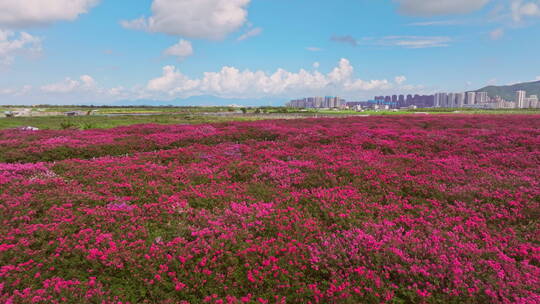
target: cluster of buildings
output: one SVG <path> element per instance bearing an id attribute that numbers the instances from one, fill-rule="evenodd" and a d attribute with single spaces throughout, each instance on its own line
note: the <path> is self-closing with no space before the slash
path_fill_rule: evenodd
<path id="1" fill-rule="evenodd" d="M 338 97 L 311 97 L 289 101 L 286 106 L 301 109 L 353 109 L 357 110 L 372 109 L 376 110 L 381 109 L 399 109 L 422 108 L 467 108 L 490 109 L 510 109 L 517 108 L 521 109 L 534 108 L 540 108 L 540 103 L 537 95 L 532 95 L 528 97 L 526 91 L 516 91 L 515 101 L 507 101 L 500 97 L 491 98 L 487 92 L 438 93 L 434 95 L 408 95 L 376 96 L 373 100 L 363 101 L 346 101 Z"/>
<path id="2" fill-rule="evenodd" d="M 462 93 L 438 93 L 434 95 L 434 103 L 433 107 L 440 108 L 454 108 L 473 107 L 476 105 L 481 105 L 486 104 L 491 101 L 487 92 L 464 92 Z"/>
<path id="3" fill-rule="evenodd" d="M 422 107 L 424 108 L 433 106 L 434 99 L 434 95 L 394 95 L 390 96 L 377 96 L 372 100 L 362 103 L 359 104 L 365 107 L 375 107 L 377 105 L 384 108 L 387 106 L 392 109 L 406 108 L 415 107 Z"/>
<path id="4" fill-rule="evenodd" d="M 520 109 L 527 108 L 540 108 L 540 104 L 539 99 L 537 95 L 531 95 L 527 97 L 526 91 L 517 91 L 516 94 L 515 108 L 522 108 Z"/>
<path id="5" fill-rule="evenodd" d="M 338 97 L 310 97 L 292 100 L 286 104 L 288 107 L 302 109 L 369 109 L 392 109 L 414 107 L 432 107 L 434 96 L 432 95 L 395 95 L 393 96 L 376 96 L 373 100 L 363 101 L 347 101 Z"/>
<path id="6" fill-rule="evenodd" d="M 316 109 L 323 108 L 336 109 L 340 109 L 345 107 L 345 101 L 339 97 L 332 97 L 328 96 L 326 97 L 311 97 L 300 99 L 295 100 L 291 100 L 287 105 L 288 107 L 295 108 L 311 108 Z"/>
<path id="7" fill-rule="evenodd" d="M 536 108 L 540 107 L 537 96 L 535 95 L 527 96 L 525 91 L 517 91 L 515 97 L 515 101 L 507 101 L 500 97 L 490 98 L 487 92 L 476 92 L 454 93 L 439 93 L 435 94 L 434 103 L 434 107 L 447 108 L 477 108 L 500 109 L 505 109 L 503 108 L 511 109 L 520 108 L 518 109 Z"/>

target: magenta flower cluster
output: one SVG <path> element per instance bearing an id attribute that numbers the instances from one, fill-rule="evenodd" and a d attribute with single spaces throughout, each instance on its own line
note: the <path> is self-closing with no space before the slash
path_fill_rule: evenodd
<path id="1" fill-rule="evenodd" d="M 492 303 L 540 303 L 540 116 L 470 116 L 397 117 L 371 117 L 243 122 L 193 126 L 139 125 L 108 130 L 50 131 L 2 130 L 0 136 L 0 303 Z"/>

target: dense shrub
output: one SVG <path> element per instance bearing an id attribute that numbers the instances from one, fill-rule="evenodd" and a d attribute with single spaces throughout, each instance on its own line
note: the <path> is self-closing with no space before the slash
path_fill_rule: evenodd
<path id="1" fill-rule="evenodd" d="M 142 125 L 108 130 L 0 131 L 0 213 L 0 302 L 13 303 L 364 303 L 540 303 L 540 116 L 456 116 L 319 119 L 185 126 Z"/>

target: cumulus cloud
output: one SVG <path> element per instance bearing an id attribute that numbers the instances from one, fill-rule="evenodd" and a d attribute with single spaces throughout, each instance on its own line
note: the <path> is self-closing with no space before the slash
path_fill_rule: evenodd
<path id="1" fill-rule="evenodd" d="M 129 21 L 123 21 L 121 24 L 126 28 L 164 33 L 170 35 L 194 38 L 201 38 L 219 40 L 224 38 L 229 34 L 237 30 L 246 23 L 248 14 L 247 7 L 251 0 L 154 0 L 152 4 L 152 15 L 148 18 L 143 17 Z"/>
<path id="2" fill-rule="evenodd" d="M 314 62 L 312 66 L 314 67 L 312 68 L 318 69 L 320 67 L 320 63 L 318 62 Z"/>
<path id="3" fill-rule="evenodd" d="M 405 76 L 398 76 L 396 77 L 395 78 L 395 82 L 399 85 L 403 84 L 407 79 Z"/>
<path id="4" fill-rule="evenodd" d="M 520 22 L 526 17 L 540 17 L 540 1 L 531 1 L 513 0 L 511 4 L 512 17 L 515 22 Z"/>
<path id="5" fill-rule="evenodd" d="M 192 45 L 189 41 L 181 39 L 178 43 L 170 47 L 164 51 L 164 55 L 175 56 L 179 58 L 179 59 L 183 59 L 190 56 L 194 53 Z"/>
<path id="6" fill-rule="evenodd" d="M 317 52 L 322 51 L 322 49 L 318 47 L 306 47 L 306 50 L 313 52 Z"/>
<path id="7" fill-rule="evenodd" d="M 98 4 L 99 0 L 0 0 L 0 25 L 7 27 L 19 28 L 33 26 L 46 25 L 58 21 L 67 20 L 69 21 L 74 20 L 80 15 L 88 12 L 93 7 Z"/>
<path id="8" fill-rule="evenodd" d="M 41 39 L 37 37 L 31 35 L 25 32 L 21 32 L 17 35 L 15 32 L 11 31 L 0 30 L 0 64 L 5 65 L 12 64 L 16 56 L 24 54 L 38 54 L 42 51 Z"/>
<path id="9" fill-rule="evenodd" d="M 62 94 L 71 93 L 78 91 L 87 91 L 92 90 L 97 88 L 96 82 L 91 76 L 87 75 L 81 75 L 78 81 L 70 78 L 67 78 L 61 82 L 45 85 L 41 87 L 41 91 L 48 93 Z"/>
<path id="10" fill-rule="evenodd" d="M 136 19 L 130 20 L 123 20 L 119 23 L 125 28 L 135 30 L 149 30 L 148 22 L 146 18 L 145 17 L 141 17 Z"/>
<path id="11" fill-rule="evenodd" d="M 409 15 L 420 16 L 448 15 L 453 14 L 463 14 L 472 12 L 480 9 L 486 5 L 491 0 L 393 0 L 398 4 L 400 12 Z"/>
<path id="12" fill-rule="evenodd" d="M 147 90 L 156 94 L 162 94 L 171 98 L 178 97 L 182 98 L 199 95 L 213 95 L 222 97 L 253 98 L 264 96 L 292 96 L 310 94 L 320 94 L 331 93 L 344 95 L 379 90 L 386 90 L 401 85 L 406 79 L 402 76 L 395 77 L 395 83 L 387 80 L 365 80 L 353 78 L 354 69 L 348 59 L 341 59 L 336 67 L 326 74 L 316 71 L 310 72 L 303 69 L 297 72 L 290 72 L 280 68 L 271 75 L 263 71 L 240 70 L 234 67 L 223 67 L 219 72 L 207 72 L 200 78 L 191 78 L 185 75 L 173 66 L 165 66 L 161 76 L 149 81 L 147 85 Z"/>
<path id="13" fill-rule="evenodd" d="M 25 85 L 19 88 L 0 88 L 0 95 L 3 95 L 16 97 L 25 95 L 32 90 L 32 86 L 29 85 Z"/>
<path id="14" fill-rule="evenodd" d="M 127 88 L 122 86 L 104 87 L 99 84 L 90 75 L 84 75 L 77 78 L 66 78 L 62 81 L 45 85 L 35 88 L 30 87 L 20 88 L 0 88 L 0 95 L 4 96 L 0 102 L 23 103 L 56 103 L 63 104 L 105 102 L 111 102 L 121 100 L 136 100 L 140 99 L 165 100 L 188 98 L 194 96 L 210 95 L 223 98 L 237 98 L 244 99 L 265 97 L 270 98 L 292 98 L 300 96 L 319 95 L 336 95 L 348 98 L 368 98 L 374 95 L 396 92 L 421 92 L 424 87 L 405 84 L 406 80 L 405 76 L 397 76 L 391 80 L 384 79 L 366 80 L 354 76 L 354 68 L 348 59 L 341 59 L 336 66 L 326 73 L 318 72 L 319 63 L 312 64 L 315 69 L 309 71 L 302 69 L 294 73 L 280 68 L 271 74 L 265 71 L 240 70 L 234 67 L 226 66 L 215 72 L 207 72 L 199 77 L 190 77 L 174 66 L 164 66 L 160 76 L 150 80 L 145 84 Z"/>
<path id="15" fill-rule="evenodd" d="M 90 75 L 83 75 L 75 79 L 67 77 L 62 81 L 55 83 L 47 84 L 40 87 L 34 87 L 27 85 L 21 87 L 7 88 L 0 88 L 0 96 L 2 96 L 0 103 L 9 104 L 31 104 L 35 103 L 66 104 L 82 104 L 89 103 L 94 104 L 97 102 L 110 102 L 120 100 L 134 100 L 146 97 L 151 97 L 146 94 L 147 90 L 137 86 L 130 88 L 119 86 L 109 88 L 100 86 Z"/>
<path id="16" fill-rule="evenodd" d="M 241 41 L 258 36 L 262 34 L 263 30 L 263 29 L 258 27 L 250 30 L 242 35 L 236 40 Z"/>

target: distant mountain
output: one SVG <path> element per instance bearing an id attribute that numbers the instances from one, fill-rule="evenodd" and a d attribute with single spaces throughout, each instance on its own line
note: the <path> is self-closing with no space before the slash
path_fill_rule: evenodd
<path id="1" fill-rule="evenodd" d="M 540 96 L 540 81 L 521 83 L 505 86 L 488 86 L 480 89 L 475 92 L 487 92 L 490 97 L 500 96 L 505 99 L 509 101 L 513 101 L 515 99 L 516 91 L 522 90 L 527 92 L 527 96 L 534 95 Z"/>
<path id="2" fill-rule="evenodd" d="M 167 101 L 145 99 L 137 100 L 123 100 L 112 103 L 111 105 L 116 106 L 186 106 L 227 106 L 231 105 L 250 106 L 280 106 L 284 105 L 285 101 L 284 99 L 269 98 L 253 99 L 224 98 L 213 96 L 194 96 L 184 99 L 178 99 Z"/>

